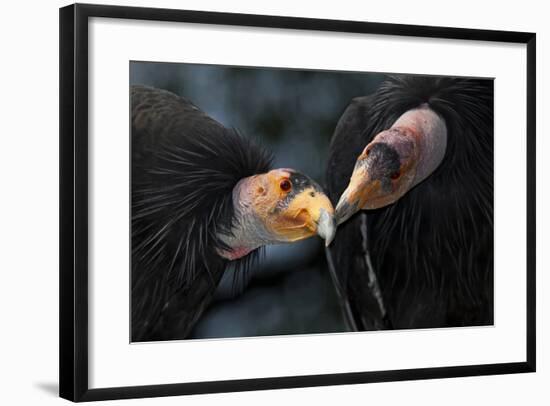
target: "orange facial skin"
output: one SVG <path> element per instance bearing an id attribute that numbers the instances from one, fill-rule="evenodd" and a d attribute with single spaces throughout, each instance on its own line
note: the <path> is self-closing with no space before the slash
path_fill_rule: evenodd
<path id="1" fill-rule="evenodd" d="M 316 183 L 303 175 L 288 169 L 277 169 L 264 174 L 253 177 L 249 186 L 252 196 L 252 208 L 259 218 L 263 220 L 267 230 L 271 232 L 283 242 L 293 242 L 313 236 L 318 232 L 319 223 L 323 210 L 332 217 L 334 210 L 328 198 L 320 189 Z"/>
<path id="2" fill-rule="evenodd" d="M 315 182 L 303 174 L 290 169 L 277 169 L 266 173 L 242 179 L 233 191 L 233 201 L 235 208 L 235 216 L 233 228 L 230 232 L 220 235 L 221 240 L 231 249 L 219 251 L 220 255 L 230 260 L 238 259 L 253 250 L 263 245 L 278 243 L 289 243 L 305 239 L 317 234 L 325 240 L 327 246 L 334 237 L 336 229 L 333 218 L 334 210 L 330 201 Z"/>
<path id="3" fill-rule="evenodd" d="M 335 217 L 337 224 L 343 223 L 359 210 L 366 209 L 377 209 L 394 203 L 401 198 L 416 185 L 432 174 L 441 163 L 445 155 L 447 140 L 447 128 L 444 120 L 425 103 L 416 108 L 409 110 L 400 116 L 391 128 L 377 134 L 365 148 L 357 159 L 356 164 L 348 185 L 337 204 Z"/>
<path id="4" fill-rule="evenodd" d="M 376 209 L 394 203 L 404 195 L 411 187 L 415 178 L 419 154 L 417 145 L 415 132 L 407 128 L 399 128 L 385 131 L 377 135 L 365 148 L 358 158 L 348 186 L 340 198 L 336 210 L 336 218 L 337 224 L 341 224 L 357 211 L 361 209 Z"/>

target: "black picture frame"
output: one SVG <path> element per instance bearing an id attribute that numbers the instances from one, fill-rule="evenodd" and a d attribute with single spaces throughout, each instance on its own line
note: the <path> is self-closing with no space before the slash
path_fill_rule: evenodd
<path id="1" fill-rule="evenodd" d="M 535 169 L 536 35 L 531 33 L 361 22 L 259 15 L 81 4 L 75 4 L 60 9 L 60 258 L 60 376 L 60 397 L 74 401 L 87 401 L 240 391 L 409 380 L 532 372 L 536 370 L 536 291 L 535 287 L 536 269 Z M 526 44 L 527 52 L 527 197 L 527 238 L 526 242 L 527 290 L 526 357 L 524 362 L 491 364 L 300 376 L 283 376 L 266 378 L 90 389 L 88 383 L 88 62 L 88 19 L 92 17 L 161 21 L 255 27 L 260 27 L 434 38 L 500 42 Z"/>

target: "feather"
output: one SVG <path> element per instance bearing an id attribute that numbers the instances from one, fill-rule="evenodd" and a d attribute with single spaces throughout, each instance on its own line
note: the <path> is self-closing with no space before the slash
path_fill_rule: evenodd
<path id="1" fill-rule="evenodd" d="M 228 262 L 216 254 L 218 249 L 227 248 L 218 237 L 219 232 L 230 232 L 234 219 L 232 192 L 235 185 L 242 178 L 266 172 L 270 169 L 272 158 L 265 150 L 233 129 L 228 129 L 208 116 L 187 100 L 167 91 L 135 85 L 131 88 L 132 160 L 132 225 L 132 341 L 185 338 L 210 301 Z M 245 272 L 258 254 L 258 249 L 233 265 L 236 273 Z"/>
<path id="2" fill-rule="evenodd" d="M 377 133 L 388 128 L 406 111 L 426 103 L 445 120 L 448 131 L 447 151 L 443 162 L 426 180 L 415 187 L 393 205 L 368 211 L 369 249 L 390 319 L 395 328 L 456 326 L 493 323 L 493 80 L 427 76 L 395 75 L 388 78 L 374 94 L 353 99 L 337 124 L 331 143 L 327 171 L 328 195 L 335 204 L 348 183 L 358 155 Z M 338 229 L 333 248 L 338 276 L 357 319 L 367 321 L 359 324 L 361 329 L 371 329 L 380 324 L 380 316 L 372 300 L 372 293 L 365 281 L 366 267 L 353 258 L 360 255 L 359 243 L 361 232 L 359 215 L 355 215 Z"/>

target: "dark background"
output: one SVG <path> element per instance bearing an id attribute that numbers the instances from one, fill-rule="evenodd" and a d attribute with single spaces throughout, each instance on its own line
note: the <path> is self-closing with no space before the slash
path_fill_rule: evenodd
<path id="1" fill-rule="evenodd" d="M 274 167 L 287 167 L 302 171 L 324 186 L 325 165 L 330 138 L 338 120 L 351 99 L 374 91 L 384 78 L 383 74 L 367 73 L 312 71 L 264 68 L 248 68 L 190 64 L 131 62 L 130 67 L 130 84 L 143 84 L 168 90 L 187 98 L 208 114 L 226 126 L 236 128 L 246 136 L 253 137 L 272 151 L 275 156 Z M 191 338 L 204 338 L 338 332 L 347 331 L 326 266 L 322 241 L 316 237 L 298 243 L 272 246 L 267 247 L 265 256 L 247 278 L 239 277 L 236 284 L 231 270 L 227 271 L 219 287 L 214 301 L 196 326 Z"/>

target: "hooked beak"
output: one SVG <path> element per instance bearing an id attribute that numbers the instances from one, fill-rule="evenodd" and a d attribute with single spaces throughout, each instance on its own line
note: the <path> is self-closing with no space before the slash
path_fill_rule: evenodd
<path id="1" fill-rule="evenodd" d="M 275 225 L 276 231 L 286 242 L 292 242 L 304 239 L 312 236 L 316 234 L 325 240 L 327 246 L 333 239 L 336 231 L 336 227 L 334 221 L 334 210 L 329 198 L 323 193 L 309 188 L 302 191 L 295 196 L 284 211 L 281 212 Z"/>
<path id="2" fill-rule="evenodd" d="M 346 221 L 354 214 L 359 210 L 359 208 L 356 202 L 351 202 L 346 194 L 343 194 L 340 199 L 337 205 L 335 215 L 335 221 L 338 226 Z"/>
<path id="3" fill-rule="evenodd" d="M 319 218 L 317 222 L 317 234 L 325 240 L 325 246 L 329 246 L 333 240 L 335 236 L 336 231 L 336 227 L 334 217 L 330 214 L 324 209 L 320 209 L 320 214 Z"/>
<path id="4" fill-rule="evenodd" d="M 339 225 L 346 221 L 358 211 L 368 205 L 368 202 L 374 199 L 380 193 L 380 182 L 377 180 L 371 180 L 366 170 L 362 167 L 354 169 L 350 182 L 348 186 L 338 201 L 335 211 L 335 220 L 337 225 Z"/>
<path id="5" fill-rule="evenodd" d="M 412 187 L 416 171 L 416 160 L 413 156 L 400 165 L 395 165 L 393 169 L 388 168 L 388 163 L 397 159 L 386 152 L 385 154 L 375 150 L 381 148 L 372 146 L 373 151 L 369 157 L 360 157 L 353 172 L 348 186 L 340 198 L 336 207 L 335 218 L 337 225 L 342 224 L 358 211 L 364 209 L 377 209 L 394 203 L 398 200 Z M 380 147 L 384 149 L 388 147 Z"/>

